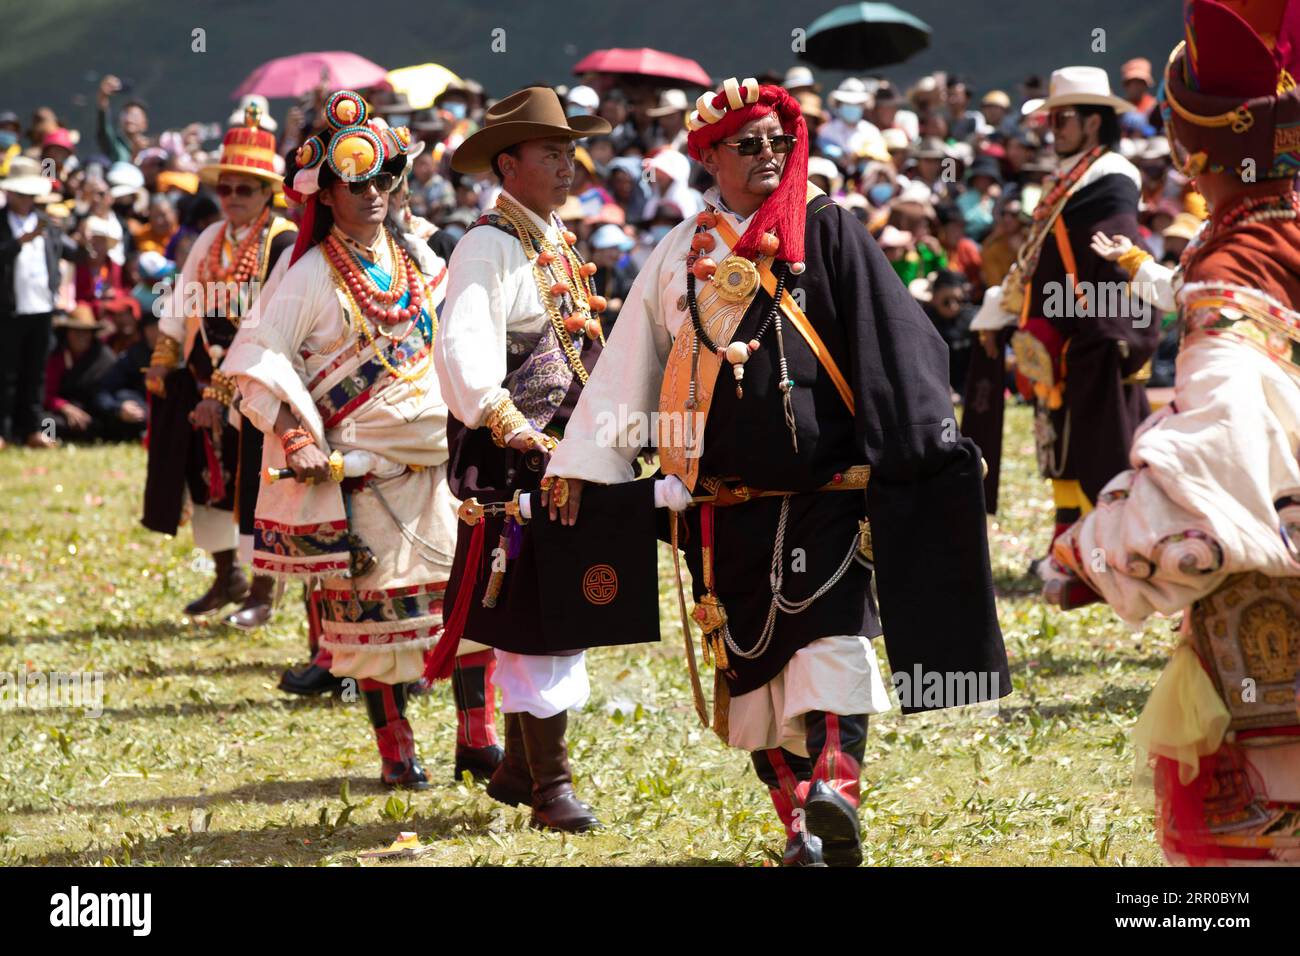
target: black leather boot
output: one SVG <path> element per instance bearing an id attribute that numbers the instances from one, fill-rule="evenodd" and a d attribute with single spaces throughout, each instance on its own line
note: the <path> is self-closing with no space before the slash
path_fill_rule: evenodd
<path id="1" fill-rule="evenodd" d="M 502 761 L 497 767 L 486 787 L 487 794 L 495 800 L 511 806 L 532 803 L 533 780 L 529 768 L 525 751 L 520 714 L 510 713 L 505 715 L 505 747 Z"/>
<path id="2" fill-rule="evenodd" d="M 282 675 L 278 686 L 280 690 L 290 693 L 305 696 L 340 693 L 344 686 L 345 679 L 334 675 L 326 668 L 310 663 L 286 670 Z"/>

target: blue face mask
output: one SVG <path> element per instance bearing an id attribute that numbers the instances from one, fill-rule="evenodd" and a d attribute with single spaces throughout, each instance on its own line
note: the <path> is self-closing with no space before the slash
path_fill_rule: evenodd
<path id="1" fill-rule="evenodd" d="M 467 114 L 467 107 L 465 103 L 458 101 L 449 101 L 444 107 L 455 119 L 460 120 L 465 118 Z"/>
<path id="2" fill-rule="evenodd" d="M 837 110 L 839 117 L 847 123 L 855 124 L 863 119 L 864 111 L 862 105 L 848 104 L 841 104 Z"/>
<path id="3" fill-rule="evenodd" d="M 893 187 L 886 183 L 874 185 L 868 190 L 867 197 L 870 203 L 874 206 L 882 206 L 892 198 L 893 194 Z"/>
<path id="4" fill-rule="evenodd" d="M 657 245 L 661 241 L 670 233 L 673 227 L 668 225 L 660 225 L 652 226 L 649 232 L 650 242 Z"/>
<path id="5" fill-rule="evenodd" d="M 0 130 L 0 150 L 6 150 L 13 146 L 19 138 L 15 132 L 8 130 Z"/>

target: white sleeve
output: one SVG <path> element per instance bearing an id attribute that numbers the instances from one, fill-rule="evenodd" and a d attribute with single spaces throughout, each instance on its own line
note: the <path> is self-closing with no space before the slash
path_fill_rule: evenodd
<path id="1" fill-rule="evenodd" d="M 182 266 L 174 275 L 172 288 L 162 309 L 159 320 L 159 332 L 182 344 L 182 358 L 186 354 L 187 324 L 187 300 L 192 300 L 196 306 L 201 299 L 203 291 L 198 279 L 199 265 L 211 244 L 213 226 L 209 226 L 193 242 Z"/>
<path id="2" fill-rule="evenodd" d="M 633 480 L 631 462 L 643 447 L 657 438 L 650 426 L 655 420 L 665 365 L 672 347 L 672 339 L 664 321 L 662 290 L 670 275 L 664 264 L 671 261 L 668 250 L 680 247 L 680 237 L 670 234 L 659 243 L 632 285 L 606 345 L 566 427 L 564 437 L 551 457 L 548 474 L 611 484 Z M 684 230 L 688 241 L 693 229 Z"/>
<path id="3" fill-rule="evenodd" d="M 239 380 L 240 401 L 239 410 L 260 430 L 272 436 L 282 403 L 273 392 L 256 379 L 245 377 Z M 265 280 L 261 291 L 248 314 L 243 320 L 230 349 L 232 353 L 241 342 L 240 334 L 244 335 L 244 342 L 248 342 L 288 271 L 290 253 L 288 249 L 281 256 Z M 234 367 L 228 354 L 223 362 L 223 370 L 228 374 Z"/>
<path id="4" fill-rule="evenodd" d="M 1143 261 L 1134 274 L 1130 283 L 1132 293 L 1145 302 L 1164 312 L 1172 312 L 1177 308 L 1173 287 L 1173 281 L 1175 270 L 1150 258 Z"/>
<path id="5" fill-rule="evenodd" d="M 468 427 L 476 428 L 482 425 L 490 408 L 509 392 L 502 386 L 506 374 L 507 323 L 512 302 L 504 284 L 509 263 L 502 245 L 492 241 L 490 226 L 469 231 L 458 243 L 448 265 L 447 291 L 434 347 L 435 366 L 445 402 L 451 413 Z"/>
<path id="6" fill-rule="evenodd" d="M 334 290 L 323 271 L 325 267 L 319 250 L 313 249 L 278 278 L 274 287 L 266 289 L 241 326 L 223 362 L 223 371 L 234 377 L 241 395 L 241 410 L 259 430 L 272 435 L 281 403 L 287 403 L 322 450 L 328 451 L 321 417 L 306 388 L 305 369 L 298 352 L 322 310 L 333 305 Z"/>

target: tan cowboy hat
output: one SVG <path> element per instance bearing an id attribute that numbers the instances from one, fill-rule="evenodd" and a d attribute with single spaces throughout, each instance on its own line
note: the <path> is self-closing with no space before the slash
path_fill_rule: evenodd
<path id="1" fill-rule="evenodd" d="M 53 186 L 51 178 L 42 174 L 41 163 L 34 159 L 19 155 L 10 160 L 7 178 L 0 179 L 0 190 L 26 196 L 42 197 L 51 193 Z"/>
<path id="2" fill-rule="evenodd" d="M 1109 106 L 1119 113 L 1131 111 L 1135 107 L 1128 101 L 1112 94 L 1108 75 L 1103 68 L 1090 66 L 1072 66 L 1056 70 L 1051 74 L 1047 97 L 1040 101 L 1029 100 L 1022 109 L 1025 115 L 1071 105 L 1086 105 Z"/>
<path id="3" fill-rule="evenodd" d="M 605 120 L 595 116 L 580 115 L 568 117 L 558 95 L 549 87 L 529 87 L 505 97 L 487 110 L 483 127 L 468 137 L 454 152 L 451 162 L 453 170 L 464 173 L 479 173 L 489 170 L 493 156 L 505 149 L 528 140 L 563 136 L 573 139 L 611 132 L 611 125 Z"/>
<path id="4" fill-rule="evenodd" d="M 670 115 L 676 113 L 684 115 L 690 111 L 691 106 L 683 90 L 677 89 L 666 89 L 659 95 L 659 106 L 645 110 L 645 115 L 654 118 Z"/>
<path id="5" fill-rule="evenodd" d="M 95 332 L 103 332 L 109 328 L 109 323 L 97 319 L 91 306 L 82 302 L 76 305 L 70 314 L 56 315 L 51 324 L 53 328 Z"/>

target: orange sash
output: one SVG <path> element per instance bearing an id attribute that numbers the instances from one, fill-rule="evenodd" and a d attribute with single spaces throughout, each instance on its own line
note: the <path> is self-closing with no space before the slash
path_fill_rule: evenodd
<path id="1" fill-rule="evenodd" d="M 696 335 L 689 317 L 682 324 L 666 363 L 659 404 L 658 443 L 660 467 L 665 475 L 676 475 L 690 489 L 694 490 L 698 477 L 698 465 L 703 449 L 703 426 L 708 414 L 718 375 L 724 362 L 713 352 L 700 347 L 696 380 L 696 409 L 687 410 L 693 358 L 692 353 Z M 696 299 L 701 324 L 714 342 L 730 342 L 753 298 L 733 303 L 719 297 L 711 282 L 697 284 Z M 733 229 L 730 239 L 724 238 L 730 247 L 738 240 Z M 724 221 L 720 215 L 719 231 Z"/>
<path id="2" fill-rule="evenodd" d="M 692 412 L 685 410 L 689 393 L 694 327 L 684 322 L 666 364 L 660 399 L 659 438 L 660 467 L 666 475 L 676 475 L 693 491 L 698 477 L 698 463 L 703 450 L 703 427 L 723 362 L 716 354 L 701 349 L 698 358 L 696 409 Z M 848 383 L 829 350 L 788 290 L 783 290 L 780 306 L 782 312 L 800 334 L 829 376 L 851 415 L 855 412 L 854 396 Z M 720 301 L 709 282 L 697 287 L 697 302 L 701 323 L 715 342 L 728 342 L 754 297 L 735 304 Z M 771 258 L 763 257 L 756 263 L 762 288 L 771 296 L 775 293 L 777 279 L 771 269 Z M 730 250 L 741 238 L 721 213 L 717 220 L 716 230 Z M 822 192 L 810 184 L 808 194 L 809 201 Z"/>

